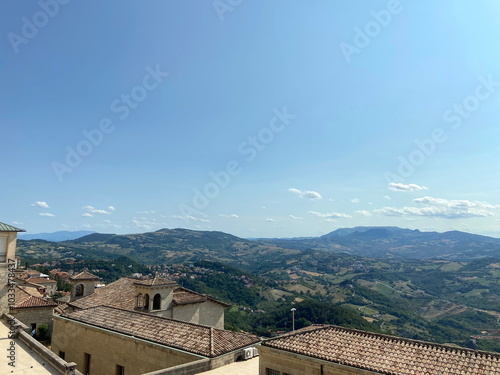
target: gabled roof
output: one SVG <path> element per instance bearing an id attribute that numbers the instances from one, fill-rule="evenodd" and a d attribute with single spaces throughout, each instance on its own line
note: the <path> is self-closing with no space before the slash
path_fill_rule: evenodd
<path id="1" fill-rule="evenodd" d="M 131 311 L 105 306 L 99 306 L 91 308 L 63 314 L 62 317 L 138 338 L 195 354 L 210 358 L 217 357 L 235 350 L 250 346 L 261 341 L 257 336 L 229 331 L 157 316 L 145 313 Z"/>
<path id="2" fill-rule="evenodd" d="M 134 283 L 135 285 L 146 286 L 161 286 L 168 285 L 175 286 L 176 282 L 164 278 L 160 278 L 155 276 L 153 279 L 141 280 L 139 280 Z"/>
<path id="3" fill-rule="evenodd" d="M 0 222 L 0 232 L 27 232 L 23 229 L 20 229 L 4 223 Z"/>
<path id="4" fill-rule="evenodd" d="M 90 273 L 86 271 L 84 271 L 70 277 L 71 280 L 98 280 L 99 278 L 99 277 Z"/>
<path id="5" fill-rule="evenodd" d="M 83 309 L 102 305 L 111 306 L 128 310 L 135 310 L 135 301 L 136 291 L 135 286 L 139 280 L 129 277 L 123 277 L 103 287 L 97 289 L 91 294 L 74 301 L 70 302 L 72 306 Z M 177 286 L 174 290 L 173 295 L 173 301 L 175 305 L 181 305 L 204 302 L 208 300 L 212 302 L 217 303 L 225 307 L 230 306 L 220 301 L 215 298 L 197 293 L 188 289 Z"/>
<path id="6" fill-rule="evenodd" d="M 401 375 L 419 374 L 438 375 L 473 374 L 477 375 L 500 374 L 500 354 L 478 351 L 450 346 L 431 343 L 328 325 L 315 325 L 288 334 L 264 341 L 261 345 L 327 361 L 384 374 Z"/>
<path id="7" fill-rule="evenodd" d="M 43 307 L 57 307 L 57 303 L 53 302 L 52 300 L 44 299 L 40 293 L 34 287 L 15 286 L 15 303 L 11 308 L 18 309 L 24 308 Z"/>

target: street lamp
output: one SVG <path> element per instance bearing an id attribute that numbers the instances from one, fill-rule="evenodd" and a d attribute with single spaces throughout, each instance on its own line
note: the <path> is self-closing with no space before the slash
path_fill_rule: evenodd
<path id="1" fill-rule="evenodd" d="M 296 310 L 297 310 L 296 308 L 292 308 L 290 311 L 292 312 L 292 331 L 295 331 L 295 322 L 294 315 Z"/>

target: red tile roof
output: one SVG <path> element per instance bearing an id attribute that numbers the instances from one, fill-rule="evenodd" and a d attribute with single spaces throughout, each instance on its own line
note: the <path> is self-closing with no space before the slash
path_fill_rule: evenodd
<path id="1" fill-rule="evenodd" d="M 11 308 L 18 309 L 24 308 L 43 307 L 57 307 L 57 303 L 56 303 L 51 300 L 42 298 L 42 296 L 35 288 L 22 286 L 15 286 L 15 303 Z"/>
<path id="2" fill-rule="evenodd" d="M 177 284 L 173 281 L 163 278 L 159 278 L 155 276 L 153 279 L 141 280 L 139 280 L 134 283 L 135 285 L 150 286 L 156 286 L 171 285 L 175 285 Z"/>
<path id="3" fill-rule="evenodd" d="M 435 375 L 444 375 L 473 374 L 477 375 L 500 374 L 500 354 L 479 351 L 407 339 L 329 325 L 325 326 L 316 325 L 265 341 L 261 345 L 332 362 L 344 365 L 385 374 L 400 375 L 420 374 Z"/>
<path id="4" fill-rule="evenodd" d="M 70 303 L 72 306 L 83 309 L 102 305 L 111 306 L 128 310 L 135 310 L 135 298 L 136 290 L 134 285 L 137 284 L 138 280 L 130 277 L 124 277 L 110 284 L 95 290 L 93 294 L 79 299 Z M 174 290 L 173 299 L 174 305 L 181 305 L 204 302 L 208 300 L 220 304 L 225 307 L 230 306 L 209 296 L 197 293 L 188 289 L 177 286 Z"/>
<path id="5" fill-rule="evenodd" d="M 257 336 L 218 329 L 157 316 L 145 313 L 131 311 L 105 306 L 98 306 L 91 308 L 63 314 L 62 317 L 138 338 L 203 356 L 212 358 L 261 342 Z"/>
<path id="6" fill-rule="evenodd" d="M 99 278 L 99 277 L 90 273 L 86 271 L 84 271 L 70 277 L 73 280 L 98 280 Z"/>

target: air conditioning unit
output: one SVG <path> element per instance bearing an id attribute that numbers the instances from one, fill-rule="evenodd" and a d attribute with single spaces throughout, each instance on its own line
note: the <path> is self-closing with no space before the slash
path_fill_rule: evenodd
<path id="1" fill-rule="evenodd" d="M 259 356 L 258 349 L 255 347 L 251 348 L 253 349 L 253 357 L 255 357 Z"/>
<path id="2" fill-rule="evenodd" d="M 243 348 L 244 360 L 246 360 L 250 359 L 254 357 L 254 348 L 245 348 L 244 350 Z"/>

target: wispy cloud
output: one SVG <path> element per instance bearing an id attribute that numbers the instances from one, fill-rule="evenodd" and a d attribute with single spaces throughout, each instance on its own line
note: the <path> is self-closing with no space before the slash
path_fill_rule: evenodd
<path id="1" fill-rule="evenodd" d="M 393 191 L 402 192 L 408 192 L 424 190 L 428 190 L 428 188 L 427 187 L 415 184 L 392 183 L 391 183 L 388 185 L 388 189 Z"/>
<path id="2" fill-rule="evenodd" d="M 328 221 L 336 219 L 347 218 L 351 218 L 351 216 L 347 214 L 334 212 L 330 213 L 322 213 L 314 211 L 309 211 L 308 214 L 310 214 L 320 218 L 322 218 Z"/>
<path id="3" fill-rule="evenodd" d="M 288 191 L 295 194 L 299 195 L 302 198 L 313 199 L 311 200 L 321 199 L 322 197 L 318 192 L 314 191 L 302 191 L 298 189 L 294 188 L 289 188 Z"/>
<path id="4" fill-rule="evenodd" d="M 87 217 L 93 217 L 93 215 L 87 212 L 88 213 L 84 213 L 80 216 Z"/>
<path id="5" fill-rule="evenodd" d="M 351 198 L 351 203 L 355 203 L 356 204 L 360 202 L 360 199 L 358 198 L 353 198 L 352 200 Z"/>
<path id="6" fill-rule="evenodd" d="M 156 214 L 156 211 L 138 211 L 137 214 Z"/>
<path id="7" fill-rule="evenodd" d="M 185 220 L 201 222 L 210 222 L 210 220 L 208 219 L 202 218 L 198 218 L 194 216 L 188 215 L 183 216 L 179 215 L 172 215 L 174 216 L 170 216 L 174 219 L 181 220 Z"/>
<path id="8" fill-rule="evenodd" d="M 494 209 L 499 209 L 500 205 L 496 205 L 485 202 L 465 200 L 451 200 L 426 196 L 426 197 L 414 199 L 413 202 L 424 207 L 411 207 L 407 206 L 402 208 L 388 207 L 373 210 L 373 212 L 388 216 L 419 216 L 438 217 L 452 219 L 493 216 L 495 213 Z"/>
<path id="9" fill-rule="evenodd" d="M 275 220 L 271 218 L 267 218 L 266 221 L 267 222 L 275 222 Z"/>
<path id="10" fill-rule="evenodd" d="M 47 217 L 55 217 L 55 215 L 51 213 L 44 212 L 42 213 L 37 214 L 40 216 Z"/>
<path id="11" fill-rule="evenodd" d="M 109 211 L 115 211 L 115 208 L 112 206 L 108 206 L 107 211 L 103 209 L 98 209 L 92 206 L 86 206 L 82 208 L 88 212 L 86 213 L 95 214 L 102 214 L 109 215 L 112 213 Z"/>
<path id="12" fill-rule="evenodd" d="M 218 216 L 225 218 L 230 218 L 237 219 L 240 217 L 236 214 L 221 214 Z"/>
<path id="13" fill-rule="evenodd" d="M 50 208 L 50 206 L 46 203 L 48 202 L 42 201 L 38 201 L 33 203 L 32 202 L 31 206 L 43 208 Z"/>
<path id="14" fill-rule="evenodd" d="M 354 212 L 358 215 L 365 216 L 372 216 L 372 213 L 366 210 L 359 210 L 357 211 Z"/>
<path id="15" fill-rule="evenodd" d="M 304 218 L 300 217 L 293 215 L 289 215 L 289 217 L 295 220 L 301 220 Z"/>

